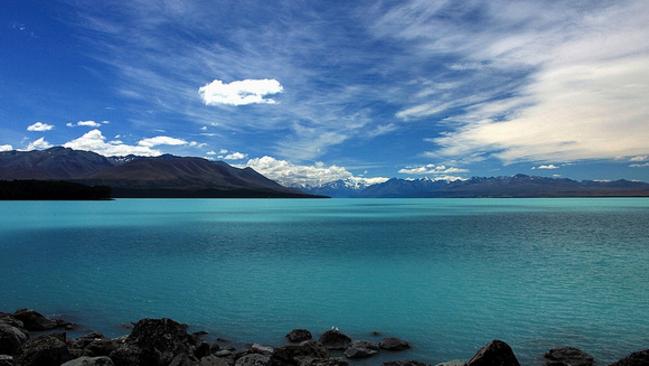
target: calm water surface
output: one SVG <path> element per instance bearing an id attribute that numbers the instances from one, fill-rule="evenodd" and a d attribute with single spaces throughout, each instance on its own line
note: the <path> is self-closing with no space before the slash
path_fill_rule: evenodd
<path id="1" fill-rule="evenodd" d="M 525 364 L 536 364 L 543 352 L 554 346 L 572 345 L 583 348 L 604 363 L 649 346 L 649 199 L 625 199 L 340 199 L 318 200 L 118 200 L 107 202 L 0 202 L 0 311 L 29 306 L 51 314 L 62 314 L 90 328 L 116 336 L 126 332 L 117 325 L 144 317 L 168 316 L 231 339 L 276 344 L 293 327 L 307 327 L 317 334 L 334 325 L 356 338 L 374 339 L 369 335 L 372 330 L 409 339 L 415 348 L 406 354 L 383 356 L 389 358 L 415 358 L 431 362 L 470 357 L 476 349 L 494 337 L 507 341 Z"/>

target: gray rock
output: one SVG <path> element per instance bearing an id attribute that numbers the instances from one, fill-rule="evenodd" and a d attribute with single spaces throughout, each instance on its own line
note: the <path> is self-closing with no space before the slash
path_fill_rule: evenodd
<path id="1" fill-rule="evenodd" d="M 250 353 L 254 353 L 266 355 L 270 355 L 275 351 L 272 347 L 260 345 L 260 344 L 255 343 L 250 347 L 249 351 Z"/>
<path id="2" fill-rule="evenodd" d="M 299 361 L 298 366 L 348 366 L 349 364 L 347 361 L 341 358 L 318 358 L 306 357 L 304 358 L 300 358 Z"/>
<path id="3" fill-rule="evenodd" d="M 289 342 L 296 343 L 312 339 L 312 335 L 308 330 L 304 329 L 293 329 L 293 330 L 289 332 L 286 336 Z"/>
<path id="4" fill-rule="evenodd" d="M 0 323 L 0 354 L 14 355 L 19 353 L 20 349 L 27 340 L 28 336 L 24 331 L 19 328 L 8 323 Z"/>
<path id="5" fill-rule="evenodd" d="M 356 341 L 352 342 L 350 346 L 346 349 L 344 353 L 346 357 L 352 359 L 367 358 L 372 356 L 378 353 L 378 346 L 370 342 L 360 340 L 362 341 Z"/>
<path id="6" fill-rule="evenodd" d="M 344 334 L 338 330 L 331 329 L 325 332 L 321 335 L 319 340 L 327 349 L 332 350 L 343 350 L 347 348 L 351 343 L 351 338 Z"/>
<path id="7" fill-rule="evenodd" d="M 466 364 L 466 366 L 520 366 L 520 365 L 511 348 L 511 347 L 504 342 L 499 340 L 494 340 L 479 350 Z"/>
<path id="8" fill-rule="evenodd" d="M 0 366 L 14 366 L 15 364 L 14 359 L 12 356 L 8 355 L 0 355 Z"/>
<path id="9" fill-rule="evenodd" d="M 418 361 L 412 360 L 400 360 L 396 361 L 388 361 L 383 363 L 383 366 L 429 366 L 426 364 Z"/>
<path id="10" fill-rule="evenodd" d="M 393 351 L 400 351 L 405 350 L 410 348 L 410 347 L 409 343 L 398 338 L 394 337 L 387 337 L 389 338 L 385 338 L 379 343 L 379 347 L 386 350 Z"/>
<path id="11" fill-rule="evenodd" d="M 198 360 L 194 357 L 184 353 L 180 353 L 174 356 L 169 364 L 169 366 L 196 366 L 199 364 Z"/>
<path id="12" fill-rule="evenodd" d="M 23 345 L 22 352 L 19 358 L 19 364 L 26 366 L 58 366 L 71 359 L 70 353 L 65 341 L 61 339 L 61 336 L 53 335 L 49 335 L 30 340 Z"/>
<path id="13" fill-rule="evenodd" d="M 200 361 L 199 365 L 202 366 L 230 366 L 233 364 L 232 360 L 212 355 L 208 355 L 200 359 Z"/>
<path id="14" fill-rule="evenodd" d="M 298 344 L 291 344 L 276 348 L 271 358 L 271 362 L 273 366 L 296 365 L 300 364 L 301 360 L 304 360 L 308 358 L 317 359 L 325 359 L 329 357 L 329 354 L 327 350 L 320 342 L 309 340 L 310 341 L 305 341 Z"/>
<path id="15" fill-rule="evenodd" d="M 265 355 L 257 354 L 248 354 L 236 360 L 235 366 L 270 366 L 270 357 Z"/>
<path id="16" fill-rule="evenodd" d="M 649 365 L 649 349 L 635 352 L 624 358 L 610 365 L 611 366 L 645 366 Z"/>
<path id="17" fill-rule="evenodd" d="M 544 355 L 544 364 L 547 366 L 592 366 L 594 363 L 594 358 L 590 355 L 574 347 L 565 347 L 561 348 L 552 349 Z"/>
<path id="18" fill-rule="evenodd" d="M 83 356 L 85 357 L 81 357 L 65 362 L 60 366 L 114 366 L 113 362 L 110 358 L 105 356 L 95 357 L 87 357 Z"/>
<path id="19" fill-rule="evenodd" d="M 223 349 L 218 351 L 215 354 L 215 356 L 220 357 L 228 357 L 234 354 L 233 353 L 231 350 L 225 349 Z"/>

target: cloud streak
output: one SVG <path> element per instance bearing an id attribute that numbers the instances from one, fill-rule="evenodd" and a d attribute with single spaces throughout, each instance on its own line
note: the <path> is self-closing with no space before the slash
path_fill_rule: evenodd
<path id="1" fill-rule="evenodd" d="M 220 80 L 214 80 L 210 83 L 200 87 L 198 91 L 201 98 L 206 105 L 226 105 L 239 106 L 253 104 L 276 104 L 275 100 L 268 97 L 283 92 L 283 87 L 276 79 L 257 79 L 259 80 L 246 79 L 247 80 L 234 81 L 229 83 L 225 83 Z"/>

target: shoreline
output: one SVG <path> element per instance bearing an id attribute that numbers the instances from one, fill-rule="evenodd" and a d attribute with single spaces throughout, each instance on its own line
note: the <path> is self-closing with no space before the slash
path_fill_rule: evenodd
<path id="1" fill-rule="evenodd" d="M 92 331 L 74 338 L 68 337 L 68 332 L 81 334 L 79 326 L 62 319 L 49 318 L 32 309 L 20 309 L 12 313 L 0 312 L 0 366 L 37 366 L 46 365 L 85 366 L 149 366 L 192 366 L 339 366 L 352 365 L 380 359 L 380 355 L 388 354 L 392 357 L 417 346 L 397 337 L 385 337 L 377 332 L 372 332 L 372 336 L 382 338 L 379 342 L 357 339 L 352 339 L 336 328 L 325 330 L 317 340 L 308 329 L 293 329 L 287 333 L 283 344 L 269 345 L 254 343 L 236 343 L 222 338 L 210 339 L 209 334 L 203 331 L 189 333 L 188 326 L 168 318 L 152 319 L 142 319 L 129 326 L 122 325 L 127 334 L 110 339 L 100 333 Z M 513 349 L 506 343 L 500 340 L 491 340 L 466 361 L 458 359 L 433 365 L 422 361 L 405 357 L 398 360 L 387 360 L 379 363 L 386 366 L 521 366 Z M 586 366 L 599 365 L 590 354 L 573 347 L 562 347 L 548 350 L 542 357 L 542 364 L 548 366 Z M 649 365 L 649 348 L 626 356 L 610 366 L 634 366 Z"/>

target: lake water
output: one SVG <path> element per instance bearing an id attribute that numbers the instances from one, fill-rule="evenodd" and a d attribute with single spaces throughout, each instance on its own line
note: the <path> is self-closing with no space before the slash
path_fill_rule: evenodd
<path id="1" fill-rule="evenodd" d="M 544 352 L 554 346 L 578 346 L 604 363 L 649 346 L 649 199 L 346 199 L 292 200 L 121 200 L 101 202 L 0 202 L 0 311 L 29 306 L 50 314 L 61 314 L 83 325 L 115 336 L 128 332 L 118 325 L 144 317 L 170 317 L 235 341 L 278 344 L 291 328 L 306 327 L 316 335 L 334 325 L 353 337 L 373 340 L 371 330 L 411 340 L 413 350 L 385 358 L 413 358 L 431 362 L 469 358 L 479 347 L 495 337 L 507 341 L 524 364 L 536 364 Z M 377 364 L 376 358 L 364 364 Z"/>

